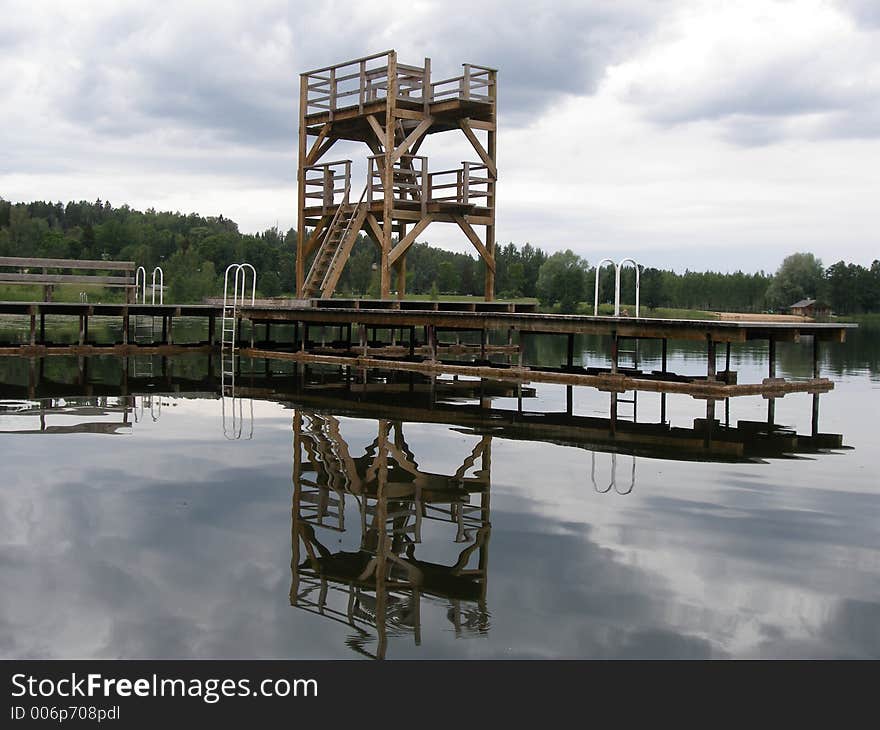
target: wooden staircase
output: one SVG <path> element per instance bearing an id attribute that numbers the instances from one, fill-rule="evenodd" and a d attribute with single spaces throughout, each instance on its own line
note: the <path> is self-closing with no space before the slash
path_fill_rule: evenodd
<path id="1" fill-rule="evenodd" d="M 366 186 L 357 204 L 341 203 L 334 217 L 324 233 L 303 287 L 303 298 L 327 298 L 332 295 L 346 261 L 366 218 L 367 206 L 364 200 L 367 190 Z"/>

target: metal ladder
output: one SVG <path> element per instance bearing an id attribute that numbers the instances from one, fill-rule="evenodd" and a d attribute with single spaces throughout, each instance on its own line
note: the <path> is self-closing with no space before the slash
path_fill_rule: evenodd
<path id="1" fill-rule="evenodd" d="M 150 315 L 138 314 L 134 317 L 133 339 L 136 344 L 143 344 L 152 345 L 155 340 L 154 316 Z M 133 377 L 138 378 L 150 378 L 154 377 L 153 360 L 151 355 L 141 357 L 133 356 Z M 146 301 L 146 272 L 143 266 L 139 266 L 136 271 L 135 302 L 144 305 Z M 162 276 L 160 267 L 153 269 L 152 303 L 155 304 L 155 287 L 156 271 L 158 270 Z M 160 288 L 160 304 L 162 299 Z"/>
<path id="2" fill-rule="evenodd" d="M 238 263 L 228 265 L 224 277 L 224 294 L 221 327 L 221 405 L 224 436 L 229 440 L 239 440 L 244 436 L 247 441 L 253 438 L 253 400 L 249 399 L 249 413 L 245 413 L 243 399 L 237 395 L 235 381 L 237 369 L 237 332 L 238 308 L 245 300 L 247 269 L 251 271 L 252 281 L 251 305 L 255 304 L 256 280 L 256 271 L 250 263 Z M 233 287 L 230 298 L 230 273 L 233 269 Z M 249 428 L 245 432 L 245 423 L 249 423 Z"/>

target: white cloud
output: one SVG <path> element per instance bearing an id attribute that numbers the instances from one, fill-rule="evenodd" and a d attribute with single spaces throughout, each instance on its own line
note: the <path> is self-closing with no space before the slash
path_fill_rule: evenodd
<path id="1" fill-rule="evenodd" d="M 431 55 L 436 75 L 453 75 L 463 60 L 499 67 L 502 128 L 499 137 L 498 241 L 530 242 L 552 249 L 570 247 L 591 258 L 608 253 L 636 253 L 647 263 L 704 268 L 773 268 L 790 251 L 812 247 L 820 256 L 870 262 L 877 248 L 874 203 L 880 117 L 880 30 L 872 4 L 853 0 L 756 0 L 751 3 L 610 1 L 519 7 L 505 3 L 413 2 L 405 22 L 386 23 L 388 4 L 250 2 L 139 5 L 99 2 L 84 5 L 11 2 L 0 35 L 4 144 L 0 152 L 0 195 L 8 199 L 93 199 L 230 216 L 247 232 L 295 222 L 297 72 L 394 46 L 412 63 Z M 437 245 L 467 247 L 456 230 L 435 224 L 425 236 Z M 438 163 L 459 153 L 439 137 L 424 148 Z"/>

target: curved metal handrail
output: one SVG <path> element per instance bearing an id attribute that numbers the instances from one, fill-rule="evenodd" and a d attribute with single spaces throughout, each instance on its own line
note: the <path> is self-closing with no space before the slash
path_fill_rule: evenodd
<path id="1" fill-rule="evenodd" d="M 620 278 L 622 267 L 628 262 L 632 264 L 635 270 L 635 316 L 639 317 L 639 301 L 640 279 L 640 266 L 633 258 L 622 258 L 616 266 L 615 281 L 615 317 L 619 316 L 620 306 Z"/>
<path id="2" fill-rule="evenodd" d="M 609 263 L 615 267 L 615 272 L 617 271 L 617 264 L 609 258 L 605 258 L 596 264 L 595 270 L 594 305 L 593 315 L 598 317 L 599 313 L 598 307 L 599 301 L 599 275 L 602 267 L 605 263 Z M 617 281 L 616 274 L 615 274 L 615 281 Z"/>
<path id="3" fill-rule="evenodd" d="M 146 269 L 142 266 L 138 266 L 136 270 L 135 283 L 135 303 L 137 303 L 138 295 L 139 289 L 141 293 L 141 303 L 145 305 L 146 287 Z"/>
<path id="4" fill-rule="evenodd" d="M 151 293 L 151 303 L 155 306 L 156 282 L 156 273 L 159 272 L 159 303 L 161 306 L 164 302 L 163 290 L 164 292 L 164 273 L 160 266 L 156 266 L 152 272 Z"/>

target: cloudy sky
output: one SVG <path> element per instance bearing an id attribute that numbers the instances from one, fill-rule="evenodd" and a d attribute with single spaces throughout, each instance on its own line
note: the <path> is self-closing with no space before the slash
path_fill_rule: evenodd
<path id="1" fill-rule="evenodd" d="M 297 73 L 394 47 L 406 64 L 431 56 L 435 78 L 456 75 L 463 61 L 500 69 L 498 241 L 536 244 L 550 250 L 571 248 L 587 258 L 634 256 L 647 265 L 699 269 L 774 269 L 788 252 L 811 249 L 829 263 L 843 258 L 865 264 L 880 256 L 877 221 L 880 162 L 880 2 L 873 0 L 591 0 L 523 4 L 485 1 L 337 2 L 102 2 L 65 3 L 0 0 L 0 130 L 0 196 L 13 201 L 88 199 L 232 217 L 245 232 L 295 225 Z M 464 250 L 458 229 L 437 224 L 426 231 L 425 240 Z M 434 139 L 427 153 L 444 159 L 458 152 Z"/>

